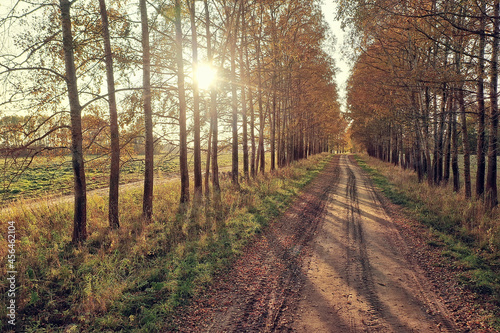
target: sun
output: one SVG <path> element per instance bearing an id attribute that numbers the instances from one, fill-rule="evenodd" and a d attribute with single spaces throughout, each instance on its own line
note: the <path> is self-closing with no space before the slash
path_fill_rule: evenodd
<path id="1" fill-rule="evenodd" d="M 207 64 L 200 64 L 197 68 L 197 77 L 198 85 L 200 89 L 205 89 L 205 90 L 210 88 L 216 79 L 217 75 L 217 73 L 216 69 L 211 66 Z"/>

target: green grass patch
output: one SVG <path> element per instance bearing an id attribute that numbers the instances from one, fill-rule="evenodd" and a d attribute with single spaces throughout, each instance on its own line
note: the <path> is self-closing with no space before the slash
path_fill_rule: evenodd
<path id="1" fill-rule="evenodd" d="M 121 229 L 111 231 L 107 226 L 107 199 L 96 196 L 89 197 L 88 241 L 79 248 L 70 245 L 72 210 L 71 203 L 27 209 L 22 205 L 13 205 L 11 211 L 0 216 L 0 226 L 6 231 L 6 220 L 15 220 L 18 242 L 16 250 L 19 256 L 16 268 L 18 272 L 18 315 L 22 320 L 21 326 L 25 332 L 96 332 L 101 331 L 156 332 L 176 328 L 169 326 L 168 320 L 177 308 L 187 302 L 212 282 L 215 275 L 223 271 L 243 250 L 248 241 L 284 212 L 303 187 L 313 179 L 331 159 L 331 155 L 323 154 L 295 163 L 272 174 L 260 175 L 254 180 L 242 182 L 239 190 L 226 181 L 221 182 L 221 202 L 215 206 L 213 199 L 189 208 L 185 214 L 178 214 L 180 184 L 176 181 L 155 187 L 154 215 L 151 223 L 146 223 L 140 218 L 142 193 L 140 189 L 131 189 L 120 196 Z M 6 290 L 6 276 L 0 276 L 0 287 Z M 0 318 L 5 318 L 6 308 L 0 309 Z M 1 262 L 1 272 L 6 272 L 5 262 Z M 0 240 L 4 245 L 6 241 L 0 233 Z M 0 252 L 2 258 L 6 253 Z M 2 329 L 6 323 L 2 321 Z"/>

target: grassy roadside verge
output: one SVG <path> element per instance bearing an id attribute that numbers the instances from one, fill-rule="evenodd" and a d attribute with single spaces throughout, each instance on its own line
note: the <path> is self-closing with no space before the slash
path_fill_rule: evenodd
<path id="1" fill-rule="evenodd" d="M 486 301 L 495 307 L 483 317 L 493 328 L 500 331 L 500 318 L 497 313 L 500 306 L 500 223 L 498 209 L 488 214 L 480 201 L 468 201 L 460 194 L 453 193 L 448 186 L 440 187 L 430 186 L 425 183 L 418 183 L 418 179 L 414 173 L 367 156 L 356 155 L 356 161 L 370 177 L 372 181 L 391 202 L 402 207 L 404 212 L 412 219 L 427 227 L 431 236 L 427 241 L 427 245 L 441 250 L 442 263 L 454 270 L 456 279 L 466 288 L 474 292 L 477 300 Z"/>
<path id="2" fill-rule="evenodd" d="M 174 181 L 155 187 L 154 220 L 147 224 L 140 218 L 142 194 L 140 190 L 133 189 L 121 195 L 121 229 L 108 230 L 106 198 L 95 196 L 89 197 L 89 240 L 79 248 L 70 246 L 72 208 L 70 204 L 52 205 L 29 208 L 20 204 L 12 207 L 11 211 L 0 214 L 0 245 L 0 258 L 7 258 L 7 221 L 16 221 L 17 281 L 18 328 L 25 332 L 82 332 L 103 331 L 160 332 L 168 318 L 179 305 L 183 304 L 202 289 L 241 252 L 250 239 L 284 211 L 304 186 L 310 182 L 325 166 L 332 156 L 322 153 L 271 174 L 261 175 L 251 182 L 242 182 L 238 191 L 227 180 L 221 183 L 221 200 L 219 206 L 209 201 L 190 207 L 185 214 L 178 214 L 179 183 Z M 0 310 L 1 330 L 6 330 L 6 306 L 1 306 Z M 6 276 L 0 276 L 1 295 L 5 295 L 8 288 Z M 6 260 L 1 260 L 0 271 L 6 272 Z M 2 298 L 2 305 L 8 301 Z"/>

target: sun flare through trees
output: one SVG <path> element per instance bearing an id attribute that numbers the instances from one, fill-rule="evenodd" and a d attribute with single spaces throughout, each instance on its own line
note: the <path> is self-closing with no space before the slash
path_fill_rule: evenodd
<path id="1" fill-rule="evenodd" d="M 4 172 L 2 180 L 5 194 L 11 184 L 39 156 L 63 157 L 71 154 L 75 197 L 75 230 L 73 242 L 78 243 L 86 239 L 86 183 L 94 181 L 86 177 L 86 163 L 99 164 L 105 173 L 110 172 L 110 225 L 119 228 L 118 187 L 121 169 L 132 161 L 144 160 L 143 218 L 150 219 L 154 210 L 154 175 L 157 171 L 156 157 L 178 160 L 183 185 L 180 202 L 190 202 L 188 156 L 194 155 L 195 197 L 201 193 L 202 153 L 206 156 L 205 194 L 218 192 L 218 156 L 227 152 L 232 154 L 232 179 L 237 184 L 241 173 L 246 179 L 266 170 L 274 170 L 306 157 L 332 148 L 344 127 L 339 105 L 333 59 L 322 49 L 329 34 L 317 1 L 188 1 L 110 1 L 50 1 L 44 4 L 34 4 L 28 1 L 14 1 L 1 21 L 5 43 L 1 57 L 2 101 L 2 151 L 6 171 L 16 169 L 18 173 Z M 91 117 L 95 122 L 82 121 Z"/>

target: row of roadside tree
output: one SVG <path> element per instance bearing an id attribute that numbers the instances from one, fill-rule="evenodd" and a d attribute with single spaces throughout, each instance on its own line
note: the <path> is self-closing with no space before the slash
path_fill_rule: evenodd
<path id="1" fill-rule="evenodd" d="M 235 186 L 243 179 L 250 179 L 258 173 L 282 167 L 309 155 L 329 150 L 341 138 L 345 124 L 340 115 L 333 61 L 324 50 L 325 43 L 330 41 L 318 1 L 214 0 L 156 0 L 150 1 L 106 0 L 51 0 L 41 4 L 20 0 L 14 2 L 0 22 L 5 43 L 0 55 L 0 77 L 2 84 L 2 111 L 16 110 L 17 122 L 2 121 L 2 152 L 6 165 L 17 158 L 33 158 L 39 154 L 71 154 L 74 177 L 75 201 L 73 243 L 80 243 L 87 238 L 87 196 L 85 172 L 86 156 L 96 150 L 105 155 L 110 167 L 109 221 L 112 228 L 119 228 L 119 198 L 120 168 L 129 154 L 124 154 L 137 139 L 144 144 L 144 180 L 143 217 L 150 220 L 153 210 L 154 161 L 155 145 L 175 146 L 179 158 L 181 185 L 181 209 L 208 196 L 217 200 L 220 187 L 217 157 L 221 149 L 229 147 L 232 155 L 232 181 Z M 194 171 L 191 177 L 188 168 L 188 153 L 193 153 Z M 190 181 L 194 181 L 194 193 L 190 193 Z M 271 156 L 266 167 L 265 151 Z M 203 177 L 202 156 L 206 168 Z M 208 75 L 214 75 L 213 82 L 209 82 Z"/>
<path id="2" fill-rule="evenodd" d="M 420 181 L 426 180 L 431 184 L 438 185 L 453 181 L 453 190 L 458 192 L 463 182 L 465 197 L 473 197 L 473 185 L 471 181 L 471 155 L 477 155 L 477 167 L 475 174 L 475 197 L 484 198 L 487 207 L 493 208 L 498 204 L 497 181 L 498 129 L 498 54 L 500 33 L 499 0 L 457 1 L 405 1 L 377 0 L 368 3 L 364 1 L 341 2 L 341 15 L 346 23 L 356 32 L 355 45 L 359 46 L 359 57 L 356 62 L 349 83 L 348 104 L 352 126 L 351 130 L 353 138 L 373 156 L 416 171 Z M 463 169 L 459 164 L 459 154 L 463 154 Z"/>

